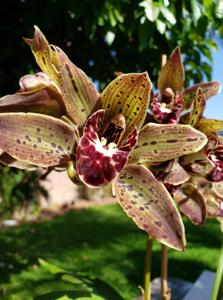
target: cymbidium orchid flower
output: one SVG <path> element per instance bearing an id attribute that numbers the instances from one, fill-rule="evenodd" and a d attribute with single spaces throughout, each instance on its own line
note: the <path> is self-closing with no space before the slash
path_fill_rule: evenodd
<path id="1" fill-rule="evenodd" d="M 200 83 L 184 89 L 184 67 L 182 63 L 181 54 L 180 49 L 177 47 L 172 53 L 168 59 L 165 65 L 162 67 L 158 78 L 157 85 L 159 92 L 155 93 L 151 101 L 151 108 L 153 115 L 154 120 L 159 123 L 182 123 L 183 119 L 185 119 L 185 115 L 183 116 L 188 109 L 190 109 L 194 102 L 198 88 L 201 89 L 206 99 L 214 95 L 219 92 L 220 83 L 216 81 L 205 83 Z M 186 113 L 186 117 L 190 116 Z"/>
<path id="2" fill-rule="evenodd" d="M 0 148 L 2 152 L 1 162 L 20 167 L 68 167 L 68 174 L 74 182 L 78 182 L 90 187 L 99 187 L 112 183 L 114 191 L 123 209 L 135 222 L 138 226 L 163 243 L 181 251 L 185 246 L 185 237 L 183 224 L 179 213 L 171 196 L 162 183 L 157 180 L 152 173 L 145 165 L 175 159 L 181 156 L 193 153 L 202 149 L 208 140 L 204 134 L 188 125 L 162 125 L 149 123 L 142 127 L 147 113 L 151 89 L 151 83 L 147 73 L 133 73 L 121 75 L 111 82 L 100 95 L 84 72 L 74 65 L 60 48 L 49 44 L 39 29 L 35 27 L 34 39 L 26 39 L 42 72 L 35 75 L 26 75 L 20 81 L 21 90 L 16 94 L 3 97 L 0 101 Z"/>
<path id="3" fill-rule="evenodd" d="M 217 137 L 213 138 L 213 127 L 218 127 L 218 130 L 223 130 L 222 121 L 204 119 L 203 114 L 207 99 L 218 92 L 220 88 L 220 83 L 215 81 L 197 84 L 189 88 L 184 89 L 184 68 L 182 63 L 180 49 L 176 48 L 172 53 L 165 64 L 161 69 L 158 79 L 158 84 L 159 92 L 152 98 L 151 105 L 151 110 L 153 115 L 148 118 L 159 123 L 179 123 L 188 124 L 204 132 L 208 136 L 209 142 L 201 151 L 161 164 L 157 164 L 152 166 L 154 173 L 158 179 L 163 181 L 168 190 L 173 194 L 181 211 L 193 222 L 197 224 L 203 224 L 207 216 L 207 203 L 204 196 L 197 188 L 197 176 L 201 176 L 212 181 L 222 181 L 222 146 Z"/>

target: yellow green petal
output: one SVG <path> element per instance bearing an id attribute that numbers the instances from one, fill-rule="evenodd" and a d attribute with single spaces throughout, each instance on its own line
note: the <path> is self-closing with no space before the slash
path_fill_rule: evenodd
<path id="1" fill-rule="evenodd" d="M 212 82 L 204 83 L 199 83 L 192 86 L 188 88 L 184 89 L 183 94 L 183 99 L 184 109 L 186 109 L 190 108 L 191 105 L 195 98 L 197 89 L 200 87 L 205 95 L 206 100 L 207 99 L 216 94 L 219 93 L 221 87 L 221 83 L 217 81 L 210 81 Z"/>
<path id="2" fill-rule="evenodd" d="M 223 120 L 207 119 L 201 119 L 198 124 L 196 128 L 208 135 L 212 133 L 213 132 L 223 131 Z"/>
<path id="3" fill-rule="evenodd" d="M 189 124 L 193 127 L 197 127 L 196 126 L 201 118 L 205 108 L 206 100 L 205 95 L 200 87 L 199 87 L 196 92 L 196 95 L 191 108 Z"/>
<path id="4" fill-rule="evenodd" d="M 201 132 L 195 129 L 188 125 L 174 124 L 169 125 L 161 124 L 149 123 L 143 127 L 139 134 L 138 140 L 138 144 L 131 153 L 129 157 L 129 163 L 159 162 L 174 159 L 178 157 L 196 152 L 203 148 L 207 141 L 206 136 Z"/>
<path id="5" fill-rule="evenodd" d="M 49 76 L 60 88 L 68 115 L 77 126 L 80 127 L 84 124 L 87 118 L 91 113 L 99 97 L 98 92 L 91 81 L 83 71 L 74 65 L 60 48 L 49 44 L 45 37 L 38 27 L 36 25 L 33 39 L 24 39 L 31 47 L 37 63 L 43 72 Z"/>
<path id="6" fill-rule="evenodd" d="M 108 85 L 102 93 L 99 100 L 97 107 L 105 109 L 105 121 L 109 122 L 115 115 L 120 114 L 124 115 L 126 122 L 126 130 L 123 139 L 127 138 L 128 134 L 136 127 L 138 130 L 142 126 L 146 117 L 148 105 L 149 105 L 151 88 L 152 86 L 151 82 L 147 73 L 132 73 L 128 74 L 123 74 L 119 76 Z"/>

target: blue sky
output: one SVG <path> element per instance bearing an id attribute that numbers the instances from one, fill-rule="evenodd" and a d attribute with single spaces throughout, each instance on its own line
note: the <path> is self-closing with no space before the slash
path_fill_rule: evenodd
<path id="1" fill-rule="evenodd" d="M 211 97 L 207 102 L 207 105 L 205 111 L 205 116 L 209 118 L 222 119 L 223 119 L 223 87 L 221 91 L 221 92 L 215 96 Z M 219 49 L 215 52 L 213 52 L 213 65 L 212 80 L 216 80 L 221 82 L 223 85 L 223 46 L 219 44 L 218 47 Z"/>

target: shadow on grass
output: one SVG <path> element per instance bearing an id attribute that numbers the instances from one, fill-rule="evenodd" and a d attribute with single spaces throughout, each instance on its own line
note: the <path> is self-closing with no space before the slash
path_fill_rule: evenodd
<path id="1" fill-rule="evenodd" d="M 88 271 L 97 276 L 101 276 L 108 280 L 119 289 L 124 289 L 128 288 L 134 294 L 137 290 L 137 285 L 142 285 L 143 281 L 144 249 L 146 241 L 146 235 L 140 230 L 138 230 L 134 223 L 128 219 L 118 206 L 111 206 L 70 212 L 61 217 L 51 220 L 33 224 L 26 224 L 16 228 L 12 228 L 1 230 L 0 235 L 0 279 L 1 283 L 8 282 L 11 275 L 17 274 L 24 270 L 29 270 L 36 265 L 39 256 L 69 270 L 79 271 Z M 217 222 L 209 222 L 208 227 L 198 227 L 193 225 L 186 221 L 186 228 L 188 243 L 188 247 L 185 253 L 181 254 L 171 250 L 169 262 L 169 275 L 173 277 L 178 277 L 193 281 L 197 278 L 204 268 L 209 268 L 208 257 L 210 250 L 216 251 L 215 258 L 215 264 L 217 264 L 218 249 L 220 246 L 222 237 Z M 26 288 L 32 291 L 48 280 L 44 273 L 34 278 L 28 276 L 25 280 Z M 154 247 L 152 267 L 152 277 L 158 277 L 160 270 L 160 246 L 155 242 Z M 199 258 L 193 259 L 194 251 L 200 251 L 201 248 L 207 252 L 206 258 L 198 255 Z M 19 285 L 11 287 L 11 292 L 16 292 L 23 287 Z"/>
<path id="2" fill-rule="evenodd" d="M 7 274 L 18 272 L 23 269 L 28 265 L 35 263 L 38 257 L 48 258 L 55 258 L 59 261 L 67 253 L 72 251 L 76 252 L 84 248 L 96 249 L 102 247 L 106 248 L 106 244 L 109 244 L 125 237 L 132 232 L 137 234 L 138 230 L 127 218 L 123 217 L 119 209 L 112 207 L 110 213 L 108 206 L 105 213 L 99 209 L 90 209 L 70 212 L 61 217 L 51 220 L 38 223 L 29 224 L 25 224 L 15 228 L 2 229 L 0 232 L 0 268 L 5 270 L 0 273 L 1 280 L 7 280 Z"/>

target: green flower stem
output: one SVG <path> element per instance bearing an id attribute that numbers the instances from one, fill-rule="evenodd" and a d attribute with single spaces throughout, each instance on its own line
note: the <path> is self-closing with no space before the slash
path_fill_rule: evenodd
<path id="1" fill-rule="evenodd" d="M 168 287 L 168 251 L 168 247 L 162 244 L 162 252 L 161 257 L 162 255 L 161 262 L 161 295 L 163 300 L 167 300 L 171 299 L 171 291 Z M 165 65 L 167 61 L 167 57 L 164 53 L 161 57 L 161 68 Z"/>
<path id="2" fill-rule="evenodd" d="M 211 300 L 222 300 L 223 298 L 223 242 L 222 245 L 220 257 L 216 273 L 213 290 L 212 295 L 212 296 Z"/>
<path id="3" fill-rule="evenodd" d="M 148 236 L 146 247 L 145 261 L 145 265 L 144 282 L 144 300 L 150 300 L 151 298 L 151 287 L 150 283 L 151 279 L 151 267 L 152 249 L 153 239 Z"/>
<path id="4" fill-rule="evenodd" d="M 162 244 L 162 250 L 161 267 L 161 295 L 163 300 L 170 300 L 171 298 L 171 291 L 168 286 L 168 248 L 167 246 Z"/>

